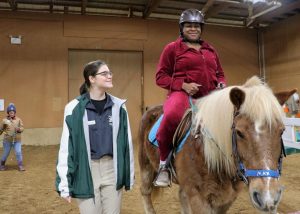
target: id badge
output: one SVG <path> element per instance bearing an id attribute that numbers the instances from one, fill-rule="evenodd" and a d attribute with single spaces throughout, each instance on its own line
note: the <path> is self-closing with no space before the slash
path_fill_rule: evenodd
<path id="1" fill-rule="evenodd" d="M 95 125 L 96 124 L 95 120 L 90 120 L 92 121 L 88 121 L 88 125 Z"/>

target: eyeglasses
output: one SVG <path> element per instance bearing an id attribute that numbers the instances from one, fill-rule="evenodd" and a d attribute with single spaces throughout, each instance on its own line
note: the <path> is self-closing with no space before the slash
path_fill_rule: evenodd
<path id="1" fill-rule="evenodd" d="M 105 72 L 96 73 L 95 76 L 98 75 L 104 76 L 104 77 L 108 78 L 110 75 L 112 78 L 113 74 L 111 71 L 103 71 Z"/>

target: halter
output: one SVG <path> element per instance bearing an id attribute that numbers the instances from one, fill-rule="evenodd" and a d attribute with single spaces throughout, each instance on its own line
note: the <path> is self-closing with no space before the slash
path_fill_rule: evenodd
<path id="1" fill-rule="evenodd" d="M 234 121 L 235 117 L 239 115 L 239 111 L 235 109 L 233 117 L 232 132 L 232 149 L 235 160 L 237 164 L 237 176 L 247 185 L 249 184 L 248 177 L 266 177 L 279 178 L 281 174 L 282 168 L 282 161 L 283 157 L 286 157 L 286 155 L 282 138 L 281 139 L 281 153 L 278 162 L 278 169 L 276 170 L 256 169 L 246 169 L 240 158 L 238 154 L 237 147 L 237 134 Z"/>

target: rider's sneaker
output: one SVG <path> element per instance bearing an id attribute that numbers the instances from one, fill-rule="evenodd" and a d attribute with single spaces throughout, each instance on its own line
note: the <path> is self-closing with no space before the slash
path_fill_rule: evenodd
<path id="1" fill-rule="evenodd" d="M 5 161 L 1 161 L 0 164 L 0 171 L 5 171 L 6 169 L 5 165 Z"/>
<path id="2" fill-rule="evenodd" d="M 25 169 L 23 165 L 23 162 L 22 161 L 18 161 L 18 165 L 19 171 L 22 171 L 20 172 L 25 171 Z"/>
<path id="3" fill-rule="evenodd" d="M 5 171 L 6 169 L 7 168 L 3 165 L 0 165 L 0 171 Z"/>
<path id="4" fill-rule="evenodd" d="M 169 187 L 171 185 L 170 176 L 170 172 L 168 168 L 164 165 L 161 165 L 158 171 L 158 174 L 156 178 L 153 183 L 155 185 L 153 186 L 162 187 Z"/>

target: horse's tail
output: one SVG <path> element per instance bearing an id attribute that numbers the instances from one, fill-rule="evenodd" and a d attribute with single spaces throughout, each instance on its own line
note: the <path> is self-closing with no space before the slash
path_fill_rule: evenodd
<path id="1" fill-rule="evenodd" d="M 138 157 L 139 165 L 141 169 L 147 164 L 145 147 L 144 143 L 145 139 L 146 131 L 146 125 L 147 127 L 146 119 L 147 111 L 142 117 L 139 127 L 138 138 L 138 147 L 139 145 Z"/>
<path id="2" fill-rule="evenodd" d="M 154 208 L 152 203 L 152 199 L 157 197 L 160 193 L 159 188 L 154 188 L 153 181 L 156 175 L 159 162 L 159 157 L 157 149 L 149 143 L 148 139 L 148 135 L 151 128 L 157 119 L 162 113 L 162 106 L 157 106 L 150 109 L 143 114 L 139 129 L 139 137 L 138 135 L 139 143 L 139 149 L 138 156 L 140 169 L 141 181 L 141 185 L 140 190 L 142 195 L 144 206 L 146 213 L 155 213 Z"/>
<path id="3" fill-rule="evenodd" d="M 139 128 L 139 133 L 138 137 L 139 141 L 139 157 L 138 155 L 140 167 L 141 168 L 150 163 L 149 157 L 147 155 L 145 147 L 146 146 L 145 142 L 147 141 L 148 134 L 150 130 L 150 129 L 157 119 L 162 113 L 162 106 L 161 105 L 153 107 L 152 107 L 143 114 Z"/>

